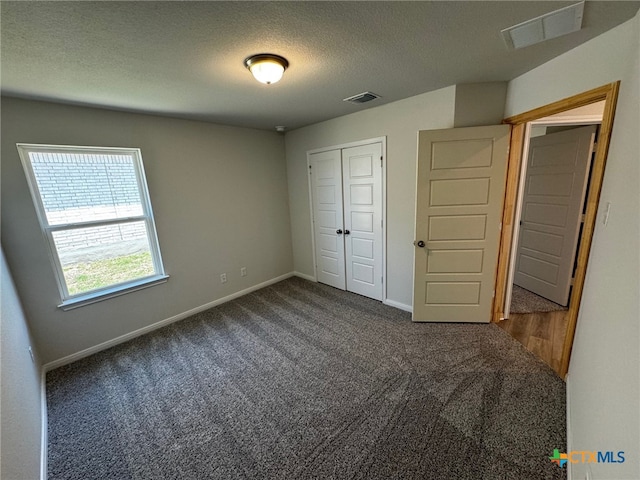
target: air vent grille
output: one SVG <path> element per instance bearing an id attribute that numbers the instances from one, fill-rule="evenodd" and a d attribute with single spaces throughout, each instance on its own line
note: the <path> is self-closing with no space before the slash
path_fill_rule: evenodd
<path id="1" fill-rule="evenodd" d="M 343 101 L 358 104 L 366 103 L 381 97 L 374 93 L 368 91 L 343 99 Z"/>
<path id="2" fill-rule="evenodd" d="M 584 6 L 584 1 L 574 4 L 508 28 L 501 31 L 504 41 L 509 49 L 516 49 L 525 47 L 580 30 L 582 25 Z"/>

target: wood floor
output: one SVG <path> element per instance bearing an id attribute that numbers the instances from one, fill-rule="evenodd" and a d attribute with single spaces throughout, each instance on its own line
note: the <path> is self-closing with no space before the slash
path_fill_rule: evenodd
<path id="1" fill-rule="evenodd" d="M 496 324 L 503 329 L 551 367 L 559 375 L 564 340 L 567 328 L 566 311 L 547 312 L 522 314 L 510 314 L 510 318 L 501 321 Z"/>

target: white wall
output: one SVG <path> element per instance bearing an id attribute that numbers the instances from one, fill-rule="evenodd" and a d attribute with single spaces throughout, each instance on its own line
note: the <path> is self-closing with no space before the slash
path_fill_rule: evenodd
<path id="1" fill-rule="evenodd" d="M 42 419 L 41 404 L 41 382 L 39 361 L 35 351 L 35 363 L 28 352 L 29 346 L 33 345 L 22 308 L 12 279 L 5 260 L 4 252 L 0 251 L 0 325 L 1 353 L 0 400 L 2 411 L 0 431 L 1 435 L 0 478 L 15 480 L 33 480 L 40 477 L 41 434 Z"/>
<path id="2" fill-rule="evenodd" d="M 7 98 L 2 98 L 2 191 L 2 243 L 43 361 L 47 363 L 129 333 L 292 271 L 291 240 L 283 137 L 273 132 L 222 126 L 199 122 Z M 52 269 L 16 148 L 16 142 L 103 146 L 141 147 L 165 269 L 171 277 L 167 283 L 66 312 L 57 309 L 60 299 Z M 248 267 L 248 277 L 240 277 L 240 266 Z M 228 283 L 221 285 L 219 275 L 227 272 Z"/>
<path id="3" fill-rule="evenodd" d="M 582 480 L 590 467 L 594 479 L 640 479 L 640 328 L 639 280 L 640 264 L 640 191 L 639 187 L 640 77 L 640 13 L 634 19 L 527 73 L 509 83 L 506 116 L 526 111 L 616 80 L 622 81 L 600 203 L 600 215 L 595 231 L 569 371 L 570 429 L 569 448 L 576 450 L 625 451 L 626 462 L 619 464 L 572 464 L 572 478 Z M 607 227 L 602 224 L 603 206 L 611 202 L 611 213 Z"/>
<path id="4" fill-rule="evenodd" d="M 306 152 L 309 150 L 382 136 L 387 136 L 387 294 L 390 301 L 409 306 L 412 302 L 413 243 L 414 238 L 417 141 L 417 130 L 448 128 L 453 127 L 455 102 L 455 86 L 442 89 L 334 119 L 286 133 L 286 151 L 294 265 L 295 271 L 312 276 L 314 257 L 312 246 Z"/>

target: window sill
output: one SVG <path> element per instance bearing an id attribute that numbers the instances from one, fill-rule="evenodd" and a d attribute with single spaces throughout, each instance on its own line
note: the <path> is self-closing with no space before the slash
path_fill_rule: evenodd
<path id="1" fill-rule="evenodd" d="M 62 302 L 58 307 L 64 311 L 70 310 L 112 298 L 167 282 L 169 277 L 168 275 L 159 275 L 142 279 L 118 286 L 96 292 L 89 293 L 75 297 Z"/>

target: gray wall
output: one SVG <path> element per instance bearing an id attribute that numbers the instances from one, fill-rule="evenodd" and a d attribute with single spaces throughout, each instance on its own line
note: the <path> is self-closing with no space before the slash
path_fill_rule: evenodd
<path id="1" fill-rule="evenodd" d="M 283 137 L 273 132 L 222 126 L 199 122 L 7 98 L 2 98 L 1 194 L 2 243 L 43 361 L 48 363 L 293 271 Z M 167 283 L 66 312 L 57 309 L 60 299 L 53 272 L 16 148 L 16 142 L 141 148 L 165 269 L 171 277 Z M 219 274 L 227 272 L 228 284 L 220 284 Z M 248 277 L 239 277 L 242 266 L 248 269 Z"/>
<path id="2" fill-rule="evenodd" d="M 21 305 L 5 260 L 4 252 L 0 252 L 0 292 L 1 366 L 0 401 L 2 408 L 2 415 L 0 429 L 1 433 L 0 478 L 11 480 L 33 480 L 40 477 L 41 432 L 42 423 L 40 367 L 37 356 L 35 364 L 31 359 L 28 349 L 32 342 Z"/>
<path id="3" fill-rule="evenodd" d="M 487 125 L 497 125 L 502 123 L 507 91 L 507 82 L 486 82 L 484 83 L 460 84 L 456 85 L 455 100 L 454 127 L 467 127 Z"/>
<path id="4" fill-rule="evenodd" d="M 286 133 L 286 151 L 293 245 L 294 267 L 296 271 L 306 275 L 313 275 L 314 255 L 312 249 L 312 236 L 309 201 L 308 174 L 306 152 L 309 150 L 383 136 L 387 137 L 387 287 L 388 299 L 398 305 L 410 307 L 412 303 L 413 279 L 413 238 L 414 232 L 417 147 L 417 134 L 419 130 L 453 127 L 455 86 L 442 89 L 327 121 Z"/>
<path id="5" fill-rule="evenodd" d="M 594 235 L 568 376 L 569 449 L 580 451 L 626 451 L 626 462 L 619 464 L 571 464 L 574 479 L 585 479 L 586 469 L 591 469 L 593 478 L 623 480 L 640 478 L 640 332 L 639 276 L 640 266 L 640 170 L 638 134 L 640 130 L 640 13 L 634 19 L 519 77 L 509 83 L 506 116 L 517 114 L 620 79 L 621 85 L 600 203 L 599 217 Z M 601 222 L 607 202 L 611 202 L 611 212 L 606 226 Z"/>

